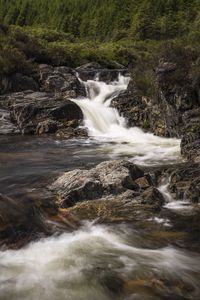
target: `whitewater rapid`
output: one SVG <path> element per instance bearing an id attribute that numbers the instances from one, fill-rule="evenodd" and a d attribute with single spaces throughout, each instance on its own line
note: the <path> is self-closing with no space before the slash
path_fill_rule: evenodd
<path id="1" fill-rule="evenodd" d="M 194 276 L 200 272 L 200 258 L 195 255 L 189 257 L 186 252 L 170 247 L 166 247 L 157 249 L 142 248 L 140 245 L 141 239 L 137 233 L 123 226 L 119 228 L 109 228 L 105 226 L 99 226 L 88 223 L 74 233 L 66 233 L 58 237 L 53 237 L 38 241 L 19 251 L 11 251 L 0 252 L 0 299 L 19 300 L 34 300 L 38 299 L 47 300 L 93 300 L 130 299 L 124 290 L 122 294 L 115 291 L 120 284 L 123 291 L 127 282 L 141 278 L 147 281 L 159 279 L 178 282 L 180 281 L 194 289 L 191 295 L 191 299 L 196 299 L 195 296 L 199 291 L 198 283 Z M 156 297 L 151 299 L 149 292 L 146 295 L 141 292 L 141 294 L 133 293 L 133 299 L 147 300 L 152 299 L 160 299 Z M 112 295 L 112 288 L 115 292 Z M 130 243 L 130 236 L 132 240 Z"/>
<path id="2" fill-rule="evenodd" d="M 85 86 L 87 93 L 87 98 L 72 100 L 78 104 L 82 111 L 84 116 L 84 126 L 87 128 L 90 138 L 94 141 L 101 143 L 101 149 L 110 153 L 112 157 L 129 156 L 134 163 L 149 165 L 153 164 L 177 161 L 180 159 L 180 140 L 173 138 L 162 138 L 149 133 L 145 133 L 144 131 L 137 127 L 128 128 L 127 123 L 124 117 L 119 115 L 118 111 L 110 106 L 112 100 L 120 94 L 120 92 L 126 90 L 131 78 L 119 75 L 118 80 L 109 83 L 109 84 L 98 80 L 98 78 L 94 80 L 82 81 Z"/>

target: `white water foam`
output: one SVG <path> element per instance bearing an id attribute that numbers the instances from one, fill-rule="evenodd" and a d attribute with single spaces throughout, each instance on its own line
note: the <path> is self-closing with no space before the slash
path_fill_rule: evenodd
<path id="1" fill-rule="evenodd" d="M 124 155 L 131 157 L 133 162 L 140 164 L 152 164 L 176 161 L 180 159 L 180 140 L 172 138 L 162 138 L 149 133 L 143 132 L 140 128 L 136 127 L 129 128 L 127 127 L 125 118 L 119 115 L 118 111 L 110 106 L 112 99 L 118 96 L 120 92 L 127 89 L 130 78 L 120 75 L 117 81 L 110 82 L 109 84 L 96 80 L 90 80 L 83 82 L 87 91 L 87 98 L 72 100 L 77 103 L 83 112 L 84 116 L 84 123 L 91 138 L 103 144 L 100 149 L 112 154 L 110 155 L 117 157 Z"/>
<path id="2" fill-rule="evenodd" d="M 200 273 L 200 257 L 193 254 L 189 258 L 188 253 L 171 247 L 167 247 L 159 249 L 143 249 L 133 243 L 131 244 L 127 242 L 126 237 L 117 233 L 105 226 L 87 224 L 77 231 L 72 233 L 66 233 L 58 237 L 51 237 L 34 243 L 19 251 L 8 251 L 0 252 L 0 295 L 1 299 L 17 300 L 34 300 L 38 299 L 47 300 L 109 300 L 113 299 L 106 288 L 105 281 L 110 276 L 113 283 L 115 278 L 119 277 L 126 281 L 131 279 L 144 278 L 151 280 L 153 278 L 166 278 L 175 282 L 179 280 L 194 287 L 197 293 L 199 292 L 198 282 L 194 277 Z M 114 299 L 123 299 L 116 295 Z M 144 300 L 142 294 L 138 299 Z M 190 292 L 191 299 L 194 299 L 192 293 Z"/>
<path id="3" fill-rule="evenodd" d="M 164 179 L 163 181 L 158 188 L 158 189 L 162 194 L 165 200 L 165 204 L 164 206 L 165 208 L 173 210 L 178 211 L 181 213 L 187 214 L 191 212 L 192 211 L 194 207 L 192 206 L 190 201 L 184 197 L 182 200 L 176 200 L 174 199 L 169 191 L 170 180 L 170 176 L 168 179 Z"/>

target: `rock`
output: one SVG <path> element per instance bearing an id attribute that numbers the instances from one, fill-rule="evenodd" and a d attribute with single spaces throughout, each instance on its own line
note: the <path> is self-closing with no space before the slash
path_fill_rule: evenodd
<path id="1" fill-rule="evenodd" d="M 194 129 L 194 127 L 198 125 L 200 120 L 199 108 L 200 100 L 200 81 L 199 77 L 195 77 L 190 74 L 189 69 L 183 58 L 180 59 L 176 57 L 176 59 L 168 58 L 168 61 L 166 58 L 160 59 L 159 65 L 153 70 L 150 78 L 152 91 L 147 92 L 144 87 L 140 87 L 133 69 L 132 79 L 129 84 L 127 90 L 122 93 L 112 101 L 111 105 L 119 111 L 127 120 L 128 126 L 137 126 L 161 136 L 172 137 L 182 137 L 187 132 Z"/>
<path id="2" fill-rule="evenodd" d="M 165 201 L 163 196 L 160 191 L 156 188 L 155 187 L 151 187 L 147 189 L 142 193 L 142 199 L 143 197 L 142 204 L 148 204 L 153 205 L 157 204 L 158 209 L 160 209 L 161 206 L 164 205 Z"/>
<path id="3" fill-rule="evenodd" d="M 178 166 L 174 169 L 170 169 L 166 172 L 169 174 L 170 178 L 170 183 L 169 187 L 171 192 L 173 193 L 175 198 L 178 199 L 186 199 L 192 202 L 197 203 L 200 201 L 200 164 L 198 163 L 193 163 L 189 162 Z"/>
<path id="4" fill-rule="evenodd" d="M 76 98 L 80 96 L 86 96 L 86 93 L 84 85 L 79 81 L 75 74 L 73 70 L 67 67 L 62 66 L 60 67 L 54 67 L 46 65 L 39 65 L 40 82 L 44 90 L 44 91 L 48 92 L 55 93 L 65 96 L 69 98 Z"/>
<path id="5" fill-rule="evenodd" d="M 39 90 L 39 85 L 37 81 L 33 77 L 18 73 L 17 73 L 10 76 L 6 77 L 0 79 L 0 88 L 1 94 L 17 92 L 28 90 L 36 91 Z"/>
<path id="6" fill-rule="evenodd" d="M 18 134 L 20 133 L 17 127 L 12 123 L 10 118 L 10 114 L 9 110 L 1 109 L 0 110 L 0 135 L 14 134 Z"/>
<path id="7" fill-rule="evenodd" d="M 16 124 L 22 134 L 31 134 L 40 133 L 55 132 L 58 128 L 66 126 L 66 122 L 76 120 L 79 122 L 83 119 L 83 115 L 81 110 L 78 105 L 71 101 L 63 97 L 55 96 L 49 93 L 41 92 L 37 92 L 25 91 L 27 92 L 16 93 L 8 95 L 4 100 L 7 104 L 10 110 L 11 119 L 14 124 Z"/>
<path id="8" fill-rule="evenodd" d="M 185 131 L 182 138 L 181 145 L 181 154 L 188 159 L 190 159 L 194 161 L 200 161 L 200 108 L 195 108 L 193 109 L 185 112 L 182 117 L 184 124 Z"/>
<path id="9" fill-rule="evenodd" d="M 98 200 L 103 199 L 107 201 L 117 201 L 134 200 L 136 204 L 140 204 L 151 205 L 155 208 L 157 208 L 163 204 L 163 198 L 159 191 L 155 188 L 149 188 L 149 190 L 143 187 L 143 180 L 140 186 L 138 179 L 144 177 L 144 173 L 142 169 L 129 162 L 121 160 L 115 160 L 113 161 L 104 162 L 89 170 L 82 170 L 78 169 L 65 173 L 54 182 L 49 188 L 54 193 L 59 196 L 57 202 L 60 207 L 68 207 L 72 206 L 78 202 L 89 200 Z"/>
<path id="10" fill-rule="evenodd" d="M 36 128 L 36 133 L 39 135 L 45 133 L 54 133 L 58 130 L 59 126 L 62 126 L 61 123 L 58 122 L 54 120 L 48 119 L 39 123 L 38 124 Z"/>
<path id="11" fill-rule="evenodd" d="M 100 70 L 104 68 L 98 63 L 96 62 L 89 62 L 91 63 L 87 63 L 83 65 L 76 68 L 76 71 L 80 72 L 78 71 L 89 70 Z"/>
<path id="12" fill-rule="evenodd" d="M 1 240 L 8 242 L 14 243 L 18 239 L 23 239 L 24 236 L 29 236 L 29 237 L 33 234 L 37 232 L 45 232 L 46 230 L 45 225 L 42 219 L 37 207 L 30 201 L 17 201 L 8 197 L 4 195 L 0 194 L 0 234 Z"/>
<path id="13" fill-rule="evenodd" d="M 88 134 L 86 129 L 82 128 L 75 128 L 71 126 L 67 126 L 66 128 L 63 128 L 56 131 L 56 136 L 62 138 L 68 139 L 75 138 L 84 138 L 88 137 Z"/>
<path id="14" fill-rule="evenodd" d="M 78 73 L 80 78 L 85 81 L 89 80 L 93 80 L 94 78 L 98 78 L 100 81 L 109 82 L 113 81 L 118 79 L 119 73 L 123 75 L 129 75 L 129 73 L 127 69 L 123 66 L 119 65 L 116 65 L 115 68 L 112 68 L 110 69 L 101 65 L 97 63 L 88 63 L 86 64 L 81 66 L 75 69 Z"/>

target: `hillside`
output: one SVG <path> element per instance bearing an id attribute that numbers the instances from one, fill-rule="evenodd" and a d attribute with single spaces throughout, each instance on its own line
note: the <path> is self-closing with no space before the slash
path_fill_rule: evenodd
<path id="1" fill-rule="evenodd" d="M 200 0 L 132 0 L 40 0 L 14 0 L 16 1 L 0 0 L 0 13 L 1 21 L 6 24 L 14 24 L 22 26 L 26 25 L 33 26 L 48 26 L 49 28 L 59 30 L 70 33 L 77 37 L 99 38 L 104 40 L 109 38 L 116 39 L 127 37 L 138 39 L 167 39 L 193 32 L 197 33 L 200 26 Z"/>

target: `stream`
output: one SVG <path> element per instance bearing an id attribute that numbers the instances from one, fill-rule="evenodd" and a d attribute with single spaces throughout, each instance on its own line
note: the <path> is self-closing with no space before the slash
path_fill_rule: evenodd
<path id="1" fill-rule="evenodd" d="M 199 240 L 192 228 L 197 209 L 185 200 L 175 201 L 168 191 L 168 177 L 158 188 L 164 196 L 166 203 L 161 212 L 151 218 L 137 222 L 114 224 L 95 224 L 95 222 L 84 222 L 78 230 L 38 240 L 19 250 L 10 250 L 0 251 L 0 300 L 109 300 L 113 299 L 120 300 L 199 300 L 200 294 L 200 251 Z M 126 89 L 130 78 L 119 75 L 119 79 L 108 84 L 97 79 L 84 82 L 88 97 L 73 100 L 81 107 L 84 117 L 84 126 L 88 129 L 89 139 L 80 139 L 66 140 L 62 138 L 33 136 L 16 136 L 0 135 L 0 192 L 16 199 L 30 196 L 48 184 L 52 179 L 65 171 L 80 168 L 90 168 L 103 161 L 120 158 L 126 159 L 144 167 L 153 167 L 181 163 L 180 150 L 180 140 L 157 137 L 150 133 L 146 133 L 136 127 L 128 128 L 125 120 L 115 109 L 110 106 L 113 98 Z"/>

